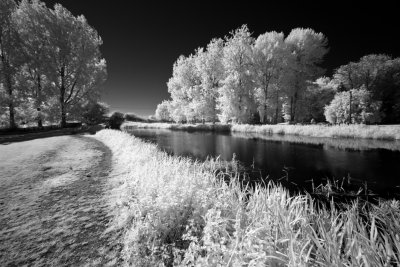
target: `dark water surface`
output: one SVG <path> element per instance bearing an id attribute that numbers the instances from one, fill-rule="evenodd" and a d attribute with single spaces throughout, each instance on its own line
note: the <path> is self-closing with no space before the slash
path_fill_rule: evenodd
<path id="1" fill-rule="evenodd" d="M 232 161 L 233 154 L 246 168 L 253 180 L 267 177 L 274 180 L 286 181 L 301 188 L 311 189 L 311 178 L 315 185 L 326 182 L 326 179 L 340 180 L 344 178 L 354 186 L 368 189 L 382 196 L 396 196 L 400 191 L 400 142 L 389 142 L 369 140 L 329 139 L 289 136 L 267 136 L 232 133 L 195 132 L 175 131 L 160 129 L 136 129 L 128 131 L 135 136 L 158 145 L 160 149 L 177 156 L 187 156 L 204 161 L 208 156 L 219 157 L 223 160 Z"/>

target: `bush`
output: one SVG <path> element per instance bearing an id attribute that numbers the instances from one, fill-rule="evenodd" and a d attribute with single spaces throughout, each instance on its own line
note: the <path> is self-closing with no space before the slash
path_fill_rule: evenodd
<path id="1" fill-rule="evenodd" d="M 94 125 L 99 124 L 103 122 L 106 114 L 108 112 L 108 108 L 105 104 L 96 102 L 94 103 L 90 103 L 85 106 L 82 115 L 82 122 L 87 124 L 90 125 Z"/>
<path id="2" fill-rule="evenodd" d="M 109 123 L 108 124 L 111 129 L 120 129 L 120 127 L 124 121 L 124 114 L 120 112 L 114 112 L 109 119 Z"/>

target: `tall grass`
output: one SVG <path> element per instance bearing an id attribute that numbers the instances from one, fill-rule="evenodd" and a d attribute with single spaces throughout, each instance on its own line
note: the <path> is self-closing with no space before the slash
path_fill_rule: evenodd
<path id="1" fill-rule="evenodd" d="M 104 130 L 97 133 L 95 138 L 102 141 L 111 148 L 114 158 L 114 174 L 112 179 L 118 186 L 110 198 L 115 200 L 116 222 L 125 227 L 124 246 L 125 265 L 144 266 L 353 266 L 391 266 L 400 264 L 400 203 L 396 201 L 382 201 L 378 204 L 353 202 L 338 210 L 332 202 L 329 206 L 315 202 L 310 195 L 292 195 L 280 185 L 270 183 L 249 188 L 239 183 L 239 174 L 234 172 L 222 173 L 224 164 L 217 160 L 199 162 L 184 158 L 168 156 L 154 145 L 144 142 L 125 133 L 109 130 Z M 231 178 L 227 184 L 222 178 L 228 174 Z"/>
<path id="2" fill-rule="evenodd" d="M 231 132 L 243 132 L 267 134 L 293 135 L 317 137 L 344 138 L 363 138 L 383 140 L 400 140 L 400 126 L 398 125 L 387 126 L 369 125 L 335 125 L 331 126 L 323 125 L 232 125 Z"/>
<path id="3" fill-rule="evenodd" d="M 137 128 L 153 128 L 177 130 L 206 131 L 215 131 L 251 133 L 255 133 L 267 135 L 275 134 L 282 135 L 291 135 L 317 137 L 340 138 L 362 138 L 382 140 L 400 140 L 400 125 L 394 125 L 385 126 L 381 125 L 335 125 L 331 126 L 325 125 L 269 125 L 227 124 L 184 124 L 162 123 L 135 123 L 130 122 L 124 124 L 122 127 L 123 130 L 127 130 Z"/>

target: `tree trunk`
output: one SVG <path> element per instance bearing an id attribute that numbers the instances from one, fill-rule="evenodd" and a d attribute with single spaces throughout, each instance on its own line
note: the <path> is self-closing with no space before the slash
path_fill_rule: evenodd
<path id="1" fill-rule="evenodd" d="M 292 95 L 290 98 L 290 118 L 289 122 L 292 123 L 294 119 L 293 104 L 294 106 L 294 98 Z"/>
<path id="2" fill-rule="evenodd" d="M 14 129 L 18 127 L 16 127 L 15 118 L 15 113 L 13 99 L 13 92 L 12 88 L 11 79 L 9 76 L 9 74 L 5 74 L 6 78 L 7 90 L 9 97 L 9 123 L 10 129 Z"/>
<path id="3" fill-rule="evenodd" d="M 264 124 L 265 120 L 264 120 L 266 112 L 264 111 L 266 110 L 263 110 L 259 111 L 260 120 L 261 124 Z"/>
<path id="4" fill-rule="evenodd" d="M 65 75 L 65 70 L 63 66 L 61 69 L 60 75 L 61 77 L 60 96 L 60 100 L 61 118 L 60 127 L 63 128 L 67 127 L 66 126 L 66 104 L 64 100 L 65 100 L 65 83 L 64 79 Z"/>
<path id="5" fill-rule="evenodd" d="M 352 93 L 350 89 L 349 91 L 349 124 L 353 123 L 352 122 Z"/>
<path id="6" fill-rule="evenodd" d="M 65 128 L 66 126 L 66 112 L 65 105 L 63 97 L 60 98 L 61 110 L 61 119 L 60 126 L 61 128 Z"/>
<path id="7" fill-rule="evenodd" d="M 38 113 L 37 120 L 37 124 L 39 129 L 43 128 L 42 118 L 41 109 L 41 93 L 42 95 L 41 88 L 41 79 L 40 75 L 38 75 L 37 80 L 37 85 L 36 106 Z"/>
<path id="8" fill-rule="evenodd" d="M 279 106 L 279 94 L 277 90 L 276 95 L 276 102 L 275 117 L 275 124 L 279 123 L 278 122 Z"/>
<path id="9" fill-rule="evenodd" d="M 291 116 L 290 121 L 293 123 L 297 122 L 296 121 L 296 107 L 298 95 L 296 91 L 292 99 L 291 108 Z"/>
<path id="10" fill-rule="evenodd" d="M 13 99 L 13 90 L 11 81 L 10 68 L 6 59 L 3 53 L 1 55 L 1 60 L 3 65 L 3 69 L 2 69 L 5 81 L 6 81 L 7 92 L 9 96 L 9 101 L 8 105 L 9 109 L 9 125 L 10 129 L 14 129 L 16 128 L 15 117 L 15 113 Z M 1 40 L 0 38 L 0 42 L 1 44 Z"/>
<path id="11" fill-rule="evenodd" d="M 14 106 L 12 101 L 10 101 L 9 104 L 9 119 L 10 129 L 16 129 L 15 116 L 14 110 Z"/>

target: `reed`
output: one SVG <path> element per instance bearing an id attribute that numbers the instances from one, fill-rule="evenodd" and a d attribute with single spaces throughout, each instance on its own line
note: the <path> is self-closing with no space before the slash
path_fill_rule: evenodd
<path id="1" fill-rule="evenodd" d="M 111 148 L 114 158 L 114 169 L 111 181 L 118 185 L 110 197 L 114 202 L 116 218 L 113 222 L 123 228 L 125 232 L 123 244 L 126 265 L 145 266 L 322 266 L 391 266 L 400 265 L 400 201 L 381 201 L 377 204 L 356 201 L 349 203 L 338 209 L 334 203 L 327 205 L 318 203 L 308 194 L 290 195 L 288 191 L 279 184 L 270 183 L 257 185 L 251 188 L 240 183 L 240 173 L 236 172 L 217 159 L 211 159 L 204 162 L 194 161 L 187 158 L 170 156 L 158 149 L 155 145 L 144 142 L 126 133 L 110 130 L 102 130 L 94 136 Z M 227 175 L 231 178 L 227 183 L 225 179 Z"/>

